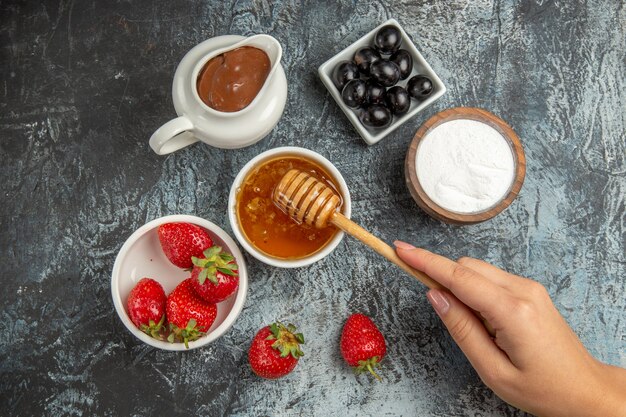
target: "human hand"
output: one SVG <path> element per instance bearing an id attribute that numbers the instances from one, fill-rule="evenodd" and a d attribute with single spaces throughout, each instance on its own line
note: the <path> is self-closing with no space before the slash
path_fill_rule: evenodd
<path id="1" fill-rule="evenodd" d="M 591 356 L 554 306 L 545 288 L 538 282 L 511 274 L 483 261 L 470 258 L 461 258 L 457 262 L 398 241 L 395 246 L 399 257 L 413 267 L 427 274 L 450 291 L 430 290 L 426 295 L 454 339 L 486 385 L 505 401 L 519 408 L 535 414 L 549 416 L 626 416 L 626 370 L 601 363 Z M 479 312 L 495 331 L 495 337 L 491 337 L 481 321 L 472 310 Z"/>

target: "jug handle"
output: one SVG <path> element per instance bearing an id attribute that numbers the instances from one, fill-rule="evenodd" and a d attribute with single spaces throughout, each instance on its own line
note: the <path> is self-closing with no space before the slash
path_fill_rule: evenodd
<path id="1" fill-rule="evenodd" d="M 194 127 L 192 122 L 185 116 L 181 116 L 167 122 L 155 131 L 149 141 L 150 146 L 154 152 L 160 155 L 168 154 L 192 144 L 198 141 L 191 131 Z"/>

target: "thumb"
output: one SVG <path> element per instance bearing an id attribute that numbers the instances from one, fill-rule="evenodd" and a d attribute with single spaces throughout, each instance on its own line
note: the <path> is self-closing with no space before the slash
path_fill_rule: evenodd
<path id="1" fill-rule="evenodd" d="M 513 366 L 506 355 L 495 343 L 480 320 L 469 307 L 464 304 L 453 295 L 445 290 L 432 289 L 427 294 L 427 298 L 455 341 L 486 384 L 489 385 L 493 378 L 504 372 L 509 372 Z"/>

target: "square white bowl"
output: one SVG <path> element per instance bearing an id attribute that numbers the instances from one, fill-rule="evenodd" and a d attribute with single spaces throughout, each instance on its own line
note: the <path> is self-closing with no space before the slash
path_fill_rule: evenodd
<path id="1" fill-rule="evenodd" d="M 446 92 L 446 87 L 415 46 L 407 34 L 395 19 L 389 19 L 352 44 L 347 47 L 324 63 L 318 69 L 318 73 L 322 81 L 339 106 L 361 136 L 368 145 L 373 145 L 395 130 L 404 123 L 438 99 Z M 413 68 L 411 74 L 404 80 L 399 81 L 396 85 L 405 86 L 410 78 L 419 74 L 429 77 L 432 81 L 434 89 L 430 96 L 426 100 L 419 102 L 411 98 L 411 106 L 409 111 L 400 117 L 394 116 L 392 123 L 389 127 L 382 129 L 371 129 L 364 126 L 360 121 L 355 111 L 343 103 L 341 92 L 337 89 L 332 81 L 332 73 L 334 69 L 340 62 L 345 60 L 352 61 L 355 53 L 360 47 L 373 46 L 376 33 L 382 26 L 391 25 L 399 29 L 402 39 L 401 49 L 408 50 L 413 60 Z"/>

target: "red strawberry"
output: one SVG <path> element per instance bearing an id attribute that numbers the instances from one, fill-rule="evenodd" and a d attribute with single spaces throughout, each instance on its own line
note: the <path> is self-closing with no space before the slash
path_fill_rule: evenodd
<path id="1" fill-rule="evenodd" d="M 183 269 L 192 268 L 192 256 L 198 257 L 202 256 L 203 251 L 212 246 L 213 242 L 206 230 L 196 225 L 188 223 L 167 223 L 158 227 L 158 235 L 163 250 L 168 259 L 175 265 Z"/>
<path id="2" fill-rule="evenodd" d="M 192 261 L 194 266 L 191 276 L 194 288 L 197 294 L 206 301 L 212 303 L 217 303 L 222 301 L 229 297 L 237 290 L 239 282 L 238 267 L 232 255 L 222 252 L 222 248 L 218 246 L 214 246 L 204 251 L 203 258 L 192 257 Z"/>
<path id="3" fill-rule="evenodd" d="M 359 373 L 366 369 L 379 380 L 381 379 L 374 370 L 386 354 L 386 346 L 384 338 L 379 330 L 370 318 L 362 314 L 354 314 L 349 317 L 344 326 L 341 337 L 340 346 L 342 355 L 345 361 Z"/>
<path id="4" fill-rule="evenodd" d="M 164 327 L 166 307 L 166 297 L 162 286 L 156 281 L 150 278 L 142 278 L 130 292 L 127 301 L 127 308 L 131 321 L 143 332 L 157 339 L 162 339 L 162 331 Z"/>
<path id="5" fill-rule="evenodd" d="M 192 279 L 188 278 L 180 283 L 167 298 L 167 316 L 169 323 L 171 332 L 168 337 L 168 341 L 172 342 L 176 341 L 183 342 L 188 349 L 188 342 L 196 340 L 206 333 L 213 323 L 217 315 L 217 309 L 216 305 L 208 303 L 200 298 L 193 289 Z"/>
<path id="6" fill-rule="evenodd" d="M 275 379 L 289 374 L 295 367 L 299 360 L 304 354 L 300 349 L 299 345 L 304 343 L 304 336 L 300 333 L 295 333 L 296 329 L 292 324 L 285 326 L 278 322 L 261 329 L 256 335 L 253 340 L 248 353 L 248 359 L 253 371 L 260 377 L 271 379 Z"/>

